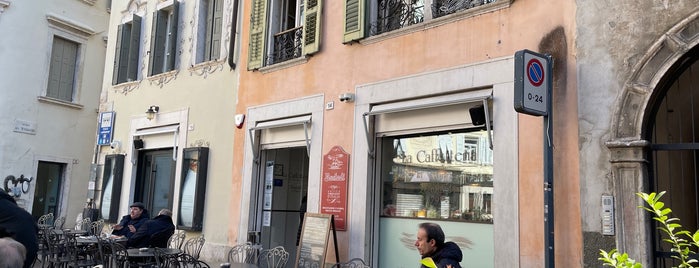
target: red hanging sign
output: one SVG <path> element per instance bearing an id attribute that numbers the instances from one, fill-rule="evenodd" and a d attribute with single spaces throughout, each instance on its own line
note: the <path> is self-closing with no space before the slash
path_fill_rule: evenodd
<path id="1" fill-rule="evenodd" d="M 344 151 L 341 146 L 334 146 L 323 158 L 322 170 L 321 203 L 320 211 L 324 214 L 330 214 L 334 215 L 335 226 L 336 230 L 346 230 L 347 189 L 347 181 L 349 172 L 349 154 Z"/>

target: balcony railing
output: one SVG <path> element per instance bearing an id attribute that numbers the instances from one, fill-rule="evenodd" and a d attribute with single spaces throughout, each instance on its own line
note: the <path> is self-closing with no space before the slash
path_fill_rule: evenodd
<path id="1" fill-rule="evenodd" d="M 270 65 L 286 61 L 292 59 L 300 57 L 302 52 L 302 44 L 303 26 L 298 27 L 294 28 L 275 34 L 274 37 L 274 42 L 273 49 L 270 55 L 268 56 L 267 65 Z"/>
<path id="2" fill-rule="evenodd" d="M 437 18 L 443 16 L 455 13 L 459 11 L 468 9 L 487 4 L 492 3 L 498 0 L 436 0 L 432 5 L 432 14 L 433 18 Z"/>
<path id="3" fill-rule="evenodd" d="M 377 35 L 399 29 L 425 21 L 425 13 L 424 0 L 379 0 L 377 8 L 377 19 L 370 24 L 370 35 Z M 433 19 L 468 9 L 496 2 L 498 0 L 432 0 L 431 9 Z"/>
<path id="4" fill-rule="evenodd" d="M 370 28 L 370 35 L 376 35 L 395 30 L 422 22 L 424 21 L 424 5 L 423 5 L 415 0 L 381 0 L 378 4 L 378 11 L 377 20 L 371 23 Z"/>

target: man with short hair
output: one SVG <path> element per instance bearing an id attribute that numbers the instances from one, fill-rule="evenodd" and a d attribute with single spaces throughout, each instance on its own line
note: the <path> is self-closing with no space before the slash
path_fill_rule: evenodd
<path id="1" fill-rule="evenodd" d="M 146 222 L 149 218 L 148 212 L 145 208 L 144 204 L 140 202 L 134 202 L 130 207 L 130 214 L 123 216 L 119 223 L 113 226 L 112 234 L 129 238 L 136 233 L 139 227 Z"/>
<path id="2" fill-rule="evenodd" d="M 444 233 L 439 225 L 435 223 L 426 222 L 420 224 L 417 234 L 417 238 L 415 245 L 422 258 L 421 267 L 426 268 L 461 268 L 460 263 L 463 258 L 462 250 L 453 242 L 445 242 L 445 237 Z"/>
<path id="3" fill-rule="evenodd" d="M 26 256 L 24 259 L 24 265 L 14 266 L 14 268 L 21 267 L 30 268 L 36 257 L 38 249 L 38 239 L 37 235 L 38 231 L 38 227 L 34 218 L 24 209 L 18 206 L 13 197 L 8 194 L 3 190 L 0 190 L 0 237 L 8 236 L 12 238 L 23 245 L 26 250 Z"/>
<path id="4" fill-rule="evenodd" d="M 20 243 L 9 237 L 0 238 L 0 268 L 12 268 L 23 267 L 26 257 L 26 248 Z"/>
<path id="5" fill-rule="evenodd" d="M 175 228 L 172 218 L 172 212 L 167 209 L 162 209 L 155 218 L 149 220 L 140 227 L 135 234 L 131 236 L 127 242 L 127 246 L 131 248 L 153 247 L 166 248 L 168 240 L 174 232 Z"/>

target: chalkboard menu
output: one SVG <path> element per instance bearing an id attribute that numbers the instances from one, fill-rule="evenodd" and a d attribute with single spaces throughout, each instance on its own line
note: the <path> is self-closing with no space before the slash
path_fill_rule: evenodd
<path id="1" fill-rule="evenodd" d="M 336 240 L 334 229 L 330 228 L 333 226 L 333 216 L 328 214 L 305 213 L 302 232 L 298 248 L 297 257 L 295 265 L 296 268 L 321 268 L 325 267 L 325 259 L 330 231 L 333 230 L 333 238 Z M 337 257 L 337 244 L 335 240 L 335 254 Z"/>

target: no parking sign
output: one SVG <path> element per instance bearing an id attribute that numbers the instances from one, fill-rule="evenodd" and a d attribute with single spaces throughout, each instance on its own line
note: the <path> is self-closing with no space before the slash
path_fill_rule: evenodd
<path id="1" fill-rule="evenodd" d="M 515 80 L 514 84 L 515 90 L 514 107 L 517 112 L 538 116 L 544 116 L 548 114 L 547 104 L 552 75 L 551 68 L 551 56 L 525 50 L 515 52 Z"/>

